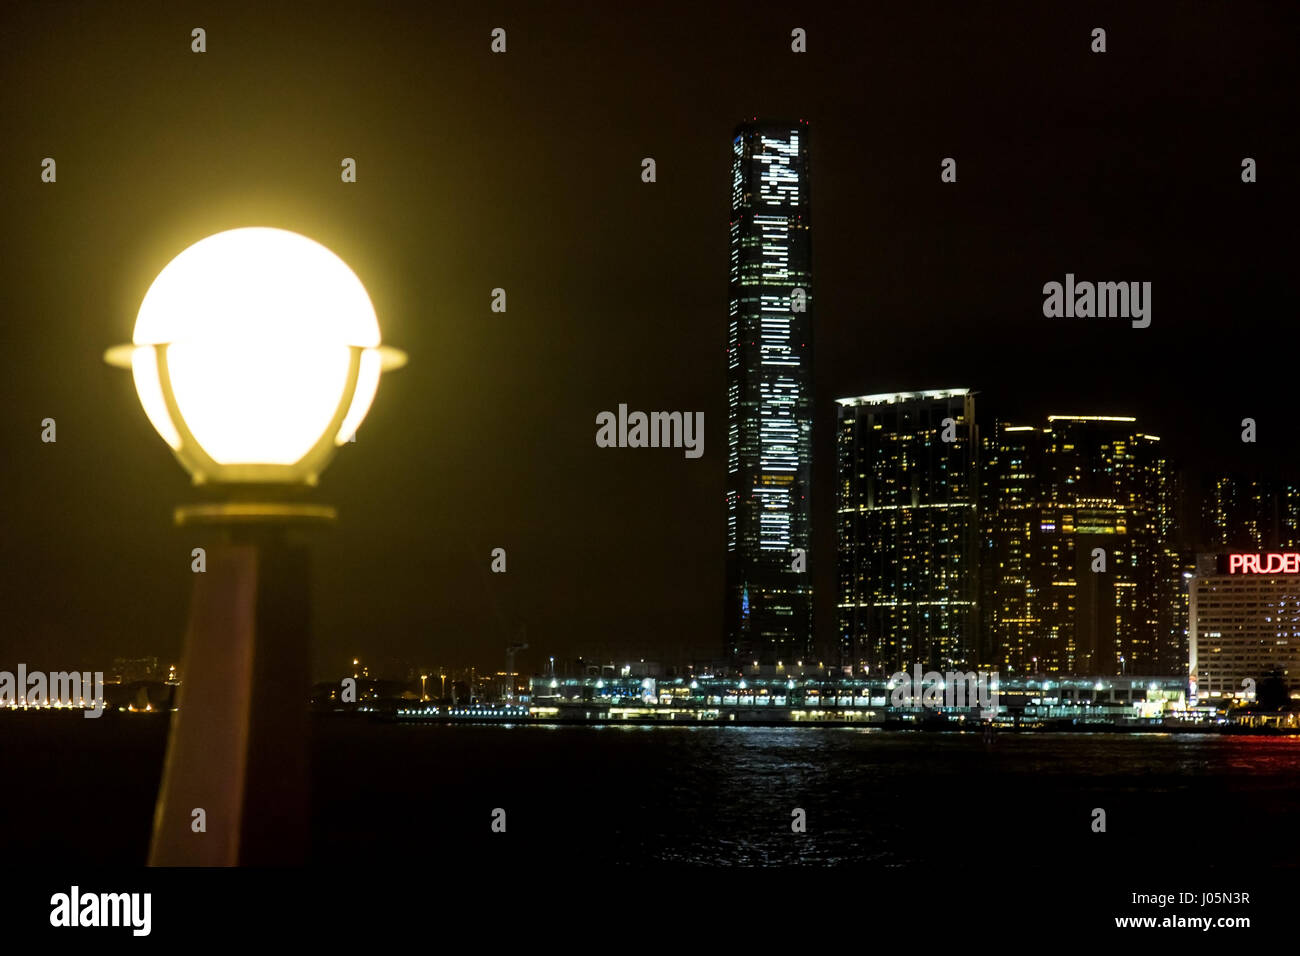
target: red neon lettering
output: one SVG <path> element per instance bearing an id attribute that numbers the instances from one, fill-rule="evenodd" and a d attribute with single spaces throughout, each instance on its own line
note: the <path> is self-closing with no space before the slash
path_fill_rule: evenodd
<path id="1" fill-rule="evenodd" d="M 1261 554 L 1228 554 L 1228 572 L 1233 574 L 1240 573 L 1249 573 L 1270 575 L 1283 574 L 1300 574 L 1300 553 L 1287 553 L 1280 552 Z"/>

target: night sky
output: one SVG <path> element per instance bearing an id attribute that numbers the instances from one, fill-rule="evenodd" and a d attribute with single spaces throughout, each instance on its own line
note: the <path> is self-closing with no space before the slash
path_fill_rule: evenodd
<path id="1" fill-rule="evenodd" d="M 1280 4 L 984 5 L 716 4 L 203 4 L 7 4 L 0 14 L 4 333 L 0 668 L 104 668 L 115 655 L 178 659 L 191 583 L 191 535 L 172 526 L 172 507 L 202 497 L 143 415 L 128 374 L 102 364 L 104 348 L 130 339 L 137 308 L 155 274 L 189 244 L 220 230 L 258 224 L 300 231 L 338 252 L 368 287 L 386 341 L 409 352 L 410 366 L 383 380 L 369 418 L 324 474 L 316 499 L 339 507 L 340 522 L 317 543 L 317 675 L 336 675 L 352 657 L 503 667 L 503 646 L 526 630 L 528 669 L 550 654 L 708 659 L 721 651 L 729 161 L 733 126 L 754 115 L 810 120 L 816 383 L 815 576 L 820 640 L 832 640 L 834 398 L 879 391 L 960 386 L 979 388 L 978 412 L 1038 422 L 1048 412 L 1135 414 L 1183 462 L 1206 467 L 1284 466 L 1295 443 L 1297 141 L 1295 27 Z M 1041 287 L 1070 271 L 1080 279 L 1152 281 L 1152 324 L 1043 318 Z M 594 416 L 623 402 L 638 410 L 705 411 L 705 454 L 596 447 Z M 1259 445 L 1240 444 L 1242 417 L 1258 419 Z M 940 183 L 940 159 L 957 158 L 958 183 Z M 507 549 L 508 573 L 489 573 L 492 548 Z M 791 28 L 807 29 L 808 54 L 790 52 Z M 340 183 L 341 158 L 357 159 L 357 184 Z M 508 53 L 491 54 L 489 32 L 508 30 Z M 206 28 L 208 53 L 192 54 L 190 30 Z M 492 288 L 507 289 L 508 312 L 489 311 Z M 1257 159 L 1258 183 L 1240 182 L 1244 156 Z M 1089 52 L 1095 26 L 1106 28 L 1108 53 Z M 39 440 L 44 417 L 57 419 L 57 444 Z M 39 180 L 45 156 L 57 159 L 57 184 Z M 657 159 L 657 183 L 640 181 L 645 156 Z"/>

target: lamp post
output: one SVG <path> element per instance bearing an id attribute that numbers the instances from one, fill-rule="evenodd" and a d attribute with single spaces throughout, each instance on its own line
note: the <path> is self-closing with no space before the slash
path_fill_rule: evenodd
<path id="1" fill-rule="evenodd" d="M 176 508 L 174 521 L 204 541 L 206 566 L 195 578 L 178 697 L 155 816 L 149 862 L 153 865 L 225 865 L 305 862 L 308 827 L 307 699 L 310 683 L 310 574 L 305 532 L 332 522 L 335 509 L 303 499 L 339 445 L 351 440 L 375 396 L 381 372 L 405 365 L 405 354 L 381 345 L 378 322 L 364 286 L 347 265 L 326 247 L 295 233 L 271 228 L 243 228 L 210 235 L 181 252 L 156 277 L 139 308 L 131 344 L 107 350 L 108 364 L 131 369 L 138 396 L 151 423 L 204 492 L 205 501 Z"/>

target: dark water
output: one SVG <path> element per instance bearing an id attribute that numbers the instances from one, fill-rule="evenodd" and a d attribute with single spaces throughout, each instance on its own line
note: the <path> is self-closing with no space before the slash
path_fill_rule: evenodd
<path id="1" fill-rule="evenodd" d="M 872 732 L 858 729 L 481 726 L 390 724 L 326 717 L 314 724 L 314 862 L 325 864 L 527 865 L 566 870 L 611 864 L 918 866 L 950 873 L 1045 867 L 1095 870 L 1238 864 L 1293 866 L 1300 860 L 1300 738 L 1218 737 L 1195 735 L 1002 735 L 990 745 L 977 735 Z M 91 863 L 143 863 L 167 732 L 165 718 L 127 717 L 86 721 L 74 715 L 5 715 L 0 722 L 0 748 L 7 770 L 0 792 L 0 840 L 10 853 Z M 807 834 L 791 833 L 791 810 L 806 810 Z M 506 834 L 490 832 L 491 812 L 506 809 Z M 1091 831 L 1092 809 L 1106 810 L 1106 834 Z"/>

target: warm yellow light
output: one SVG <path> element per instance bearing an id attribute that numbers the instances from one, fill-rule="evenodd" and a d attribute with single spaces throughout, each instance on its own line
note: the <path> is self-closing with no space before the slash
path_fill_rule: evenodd
<path id="1" fill-rule="evenodd" d="M 361 281 L 338 256 L 312 239 L 284 230 L 258 227 L 231 230 L 207 237 L 178 254 L 157 276 L 141 303 L 131 346 L 108 351 L 109 362 L 131 365 L 138 395 L 152 424 L 199 481 L 314 481 L 331 448 L 350 439 L 372 405 L 382 369 L 403 365 L 403 354 L 382 346 L 375 310 Z"/>
<path id="2" fill-rule="evenodd" d="M 334 437 L 335 443 L 341 445 L 349 440 L 368 412 L 377 390 L 381 369 L 381 356 L 377 350 L 367 350 L 361 353 L 358 378 L 351 405 L 338 432 Z"/>
<path id="3" fill-rule="evenodd" d="M 274 341 L 256 343 L 194 341 L 171 345 L 168 358 L 178 410 L 200 445 L 218 464 L 292 464 L 304 456 L 330 425 L 348 380 L 349 354 L 347 348 L 321 343 Z"/>
<path id="4" fill-rule="evenodd" d="M 174 451 L 181 448 L 181 437 L 172 423 L 158 377 L 156 349 L 150 346 L 135 349 L 131 355 L 131 366 L 136 389 L 149 421 Z"/>
<path id="5" fill-rule="evenodd" d="M 378 322 L 364 286 L 347 265 L 330 250 L 308 238 L 280 229 L 247 228 L 218 233 L 190 246 L 167 265 L 149 288 L 138 313 L 133 338 L 135 345 L 169 344 L 167 359 L 179 411 L 202 448 L 219 464 L 251 463 L 292 464 L 308 452 L 332 420 L 348 379 L 349 346 L 374 347 L 379 344 Z M 152 366 L 133 362 L 137 383 L 147 377 L 145 388 L 155 402 L 161 395 L 155 362 Z M 175 434 L 158 429 L 169 442 Z"/>

